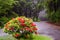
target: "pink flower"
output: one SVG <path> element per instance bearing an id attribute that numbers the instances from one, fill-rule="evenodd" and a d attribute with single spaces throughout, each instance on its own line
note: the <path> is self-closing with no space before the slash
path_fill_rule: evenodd
<path id="1" fill-rule="evenodd" d="M 25 30 L 28 31 L 31 29 L 27 27 L 26 28 L 25 26 Z"/>
<path id="2" fill-rule="evenodd" d="M 26 21 L 22 18 L 18 18 L 19 22 L 24 23 Z"/>
<path id="3" fill-rule="evenodd" d="M 27 25 L 24 23 L 19 24 L 24 27 L 25 26 Z"/>
<path id="4" fill-rule="evenodd" d="M 36 24 L 32 23 L 31 22 L 31 26 L 36 26 Z"/>
<path id="5" fill-rule="evenodd" d="M 15 37 L 19 37 L 21 35 L 17 33 L 16 32 Z"/>
<path id="6" fill-rule="evenodd" d="M 13 31 L 14 29 L 14 27 L 11 27 L 11 28 L 8 29 L 11 30 Z"/>
<path id="7" fill-rule="evenodd" d="M 37 28 L 33 28 L 33 30 L 37 30 Z"/>

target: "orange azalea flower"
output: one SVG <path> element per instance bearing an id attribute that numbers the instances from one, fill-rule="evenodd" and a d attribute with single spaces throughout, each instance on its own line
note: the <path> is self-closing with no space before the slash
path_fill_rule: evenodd
<path id="1" fill-rule="evenodd" d="M 24 23 L 26 21 L 22 18 L 18 18 L 19 22 Z"/>
<path id="2" fill-rule="evenodd" d="M 9 27 L 5 26 L 6 29 L 9 29 L 7 28 Z"/>
<path id="3" fill-rule="evenodd" d="M 6 23 L 9 24 L 10 24 L 10 22 Z"/>
<path id="4" fill-rule="evenodd" d="M 6 23 L 5 28 L 8 29 L 8 24 L 7 25 Z"/>

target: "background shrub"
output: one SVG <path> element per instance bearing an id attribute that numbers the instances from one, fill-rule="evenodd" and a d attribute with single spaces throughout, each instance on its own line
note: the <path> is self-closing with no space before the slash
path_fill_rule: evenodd
<path id="1" fill-rule="evenodd" d="M 37 21 L 39 18 L 38 17 L 39 13 L 43 8 L 41 4 L 41 1 L 39 0 L 33 1 L 35 0 L 18 0 L 18 1 L 17 5 L 14 6 L 13 11 L 17 13 L 18 14 L 20 15 L 18 16 L 25 16 L 31 18 L 35 21 Z M 35 20 L 36 18 L 37 20 Z"/>
<path id="2" fill-rule="evenodd" d="M 0 0 L 0 14 L 4 14 L 9 13 L 7 11 L 11 9 L 12 7 L 13 9 L 13 3 L 14 5 L 16 1 L 14 0 Z"/>
<path id="3" fill-rule="evenodd" d="M 32 0 L 3 0 L 5 1 L 1 0 L 0 1 L 0 20 L 1 18 L 0 23 L 0 27 L 2 24 L 2 26 L 7 22 L 6 18 L 7 20 L 8 18 L 8 22 L 12 17 L 23 16 L 25 16 L 31 18 L 35 21 L 39 21 L 40 19 L 38 17 L 39 13 L 42 8 L 41 2 L 42 1 L 38 0 L 35 2 Z M 3 20 L 3 21 L 2 22 L 2 20 Z"/>
<path id="4" fill-rule="evenodd" d="M 0 0 L 0 27 L 2 28 L 6 22 L 10 20 L 12 17 L 16 17 L 18 15 L 12 11 L 12 9 L 14 6 L 14 4 L 15 6 L 17 1 L 15 0 Z"/>
<path id="5" fill-rule="evenodd" d="M 46 0 L 45 2 L 44 0 L 44 5 L 47 10 L 47 16 L 50 22 L 59 23 L 60 21 L 60 15 L 59 17 L 60 13 L 60 4 L 59 0 Z"/>

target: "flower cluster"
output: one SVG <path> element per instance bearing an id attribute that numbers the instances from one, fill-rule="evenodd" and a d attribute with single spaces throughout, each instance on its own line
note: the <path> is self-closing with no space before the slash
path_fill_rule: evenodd
<path id="1" fill-rule="evenodd" d="M 29 38 L 31 34 L 36 33 L 37 34 L 36 30 L 37 31 L 36 25 L 34 24 L 32 19 L 24 17 L 16 17 L 18 18 L 14 18 L 5 24 L 4 28 L 4 32 L 9 33 L 7 34 L 12 34 L 14 36 L 12 37 L 19 38 Z"/>

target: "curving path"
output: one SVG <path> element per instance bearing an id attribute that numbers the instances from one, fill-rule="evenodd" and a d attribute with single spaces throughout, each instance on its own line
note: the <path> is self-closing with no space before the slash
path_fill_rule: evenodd
<path id="1" fill-rule="evenodd" d="M 41 22 L 35 22 L 37 25 L 38 29 L 38 33 L 41 34 L 50 36 L 54 38 L 54 40 L 60 40 L 60 27 L 58 26 L 53 25 L 46 22 L 47 21 L 43 21 Z"/>

